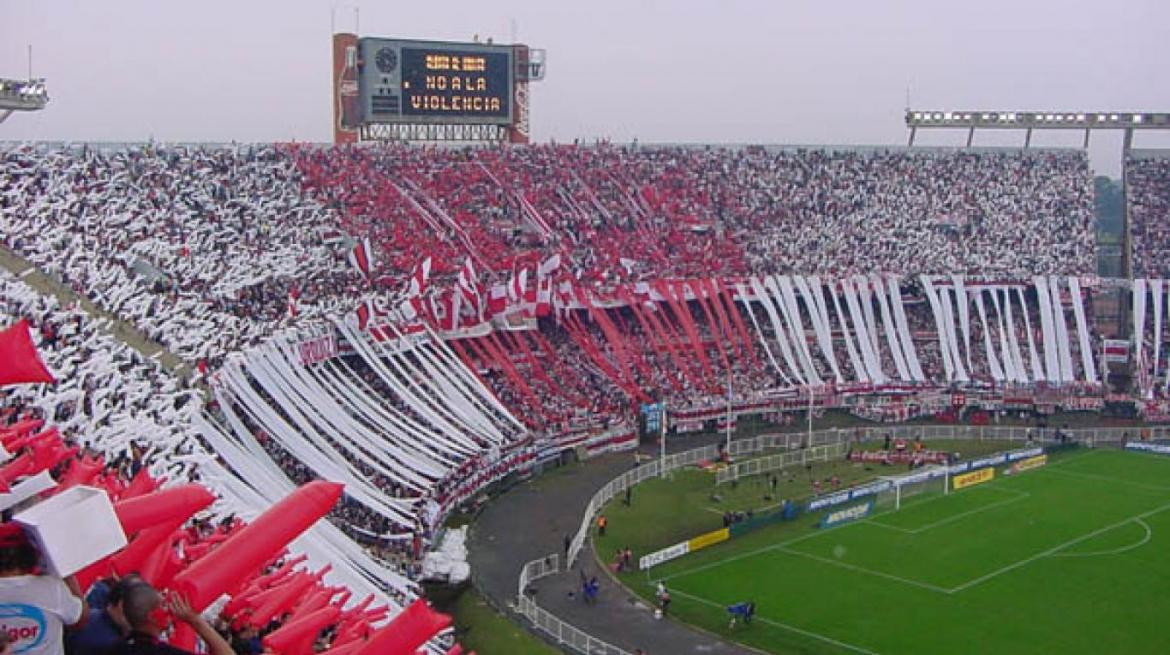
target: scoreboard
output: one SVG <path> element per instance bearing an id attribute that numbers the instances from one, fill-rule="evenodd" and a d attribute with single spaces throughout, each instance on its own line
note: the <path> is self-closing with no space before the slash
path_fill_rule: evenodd
<path id="1" fill-rule="evenodd" d="M 510 125 L 513 120 L 513 103 L 516 72 L 513 46 L 374 38 L 358 39 L 357 69 L 359 116 L 363 123 L 450 123 Z"/>

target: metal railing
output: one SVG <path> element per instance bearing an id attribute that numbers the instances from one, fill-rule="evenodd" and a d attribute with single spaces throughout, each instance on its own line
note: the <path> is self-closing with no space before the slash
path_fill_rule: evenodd
<path id="1" fill-rule="evenodd" d="M 1021 426 L 900 426 L 824 430 L 800 433 L 768 434 L 731 442 L 727 452 L 732 458 L 777 449 L 788 451 L 756 461 L 761 473 L 766 461 L 780 467 L 794 462 L 822 461 L 845 454 L 850 442 L 880 439 L 889 433 L 905 439 L 982 439 L 1008 441 L 1052 441 L 1058 431 L 1054 428 L 1032 428 Z M 537 628 L 553 637 L 562 645 L 587 655 L 631 655 L 626 651 L 589 635 L 542 609 L 525 591 L 532 581 L 559 572 L 560 558 L 556 553 L 525 563 L 519 578 L 516 609 Z M 576 559 L 584 545 L 594 518 L 604 505 L 630 487 L 697 463 L 716 459 L 720 453 L 720 445 L 711 445 L 670 455 L 639 466 L 618 476 L 599 489 L 587 504 L 579 529 L 571 541 L 565 562 L 566 570 Z M 1091 445 L 1099 443 L 1119 443 L 1129 439 L 1170 439 L 1170 426 L 1126 428 L 1090 428 L 1059 430 L 1062 434 L 1075 441 Z M 753 462 L 745 462 L 728 468 L 722 474 L 742 466 L 753 467 Z"/>
<path id="2" fill-rule="evenodd" d="M 563 621 L 551 613 L 538 606 L 532 595 L 528 593 L 529 584 L 541 578 L 558 573 L 559 556 L 554 553 L 540 559 L 530 561 L 522 568 L 519 580 L 516 606 L 516 610 L 532 623 L 534 627 L 544 632 L 561 645 L 587 655 L 631 655 L 627 651 L 595 637 Z"/>
<path id="3" fill-rule="evenodd" d="M 848 450 L 848 443 L 842 442 L 797 450 L 793 450 L 769 456 L 757 458 L 732 465 L 718 471 L 716 475 L 716 485 L 737 480 L 741 477 L 756 475 L 770 472 L 793 466 L 802 466 L 809 463 L 826 461 L 844 456 Z"/>

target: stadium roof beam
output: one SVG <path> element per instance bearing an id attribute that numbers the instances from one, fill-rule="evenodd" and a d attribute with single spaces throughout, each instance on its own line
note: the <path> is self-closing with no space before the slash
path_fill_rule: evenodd
<path id="1" fill-rule="evenodd" d="M 49 100 L 44 79 L 37 79 L 21 80 L 0 78 L 0 124 L 16 111 L 38 111 L 44 109 Z"/>
<path id="2" fill-rule="evenodd" d="M 967 147 L 972 146 L 976 129 L 1021 130 L 1025 132 L 1024 148 L 1030 147 L 1033 130 L 1084 130 L 1083 147 L 1088 148 L 1091 131 L 1104 129 L 1125 130 L 1124 149 L 1127 153 L 1132 148 L 1133 130 L 1170 130 L 1170 113 L 1150 112 L 1024 111 L 931 111 L 906 109 L 905 121 L 910 131 L 908 146 L 913 146 L 918 129 L 964 129 L 968 130 Z"/>

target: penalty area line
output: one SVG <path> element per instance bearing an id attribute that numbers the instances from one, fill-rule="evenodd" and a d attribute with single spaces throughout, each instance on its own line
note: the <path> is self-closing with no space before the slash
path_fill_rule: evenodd
<path id="1" fill-rule="evenodd" d="M 1152 529 L 1144 520 L 1139 518 L 1134 521 L 1144 529 L 1145 535 L 1137 542 L 1109 550 L 1084 553 L 1068 553 L 1058 552 L 1050 556 L 1054 557 L 1094 557 L 1111 556 L 1125 553 L 1139 548 L 1149 542 L 1152 537 Z"/>
<path id="2" fill-rule="evenodd" d="M 1150 517 L 1170 509 L 1170 502 L 1148 511 L 1127 518 L 1112 524 L 1102 527 L 1003 567 L 950 589 L 947 593 L 954 594 L 963 591 L 1000 575 L 1024 566 L 1044 557 L 1052 555 L 1064 549 L 1105 533 L 1129 523 Z"/>
<path id="3" fill-rule="evenodd" d="M 856 572 L 921 588 L 926 590 L 944 594 L 950 593 L 947 589 L 927 583 L 918 581 L 844 562 L 835 560 L 810 553 L 781 546 L 780 552 L 802 557 Z"/>
<path id="4" fill-rule="evenodd" d="M 912 535 L 916 535 L 939 526 L 955 522 L 976 514 L 1017 502 L 1030 497 L 1030 493 L 998 488 L 997 491 L 1008 492 L 1015 494 L 1011 497 L 997 501 L 940 519 L 912 529 L 893 525 L 871 519 L 866 519 L 862 522 Z"/>
<path id="5" fill-rule="evenodd" d="M 849 651 L 866 655 L 881 655 L 877 652 L 862 647 L 843 642 L 821 634 L 757 615 L 753 620 L 765 623 L 774 627 L 821 641 Z M 725 606 L 705 598 L 675 589 L 670 589 L 673 595 L 682 596 L 703 604 L 724 610 Z"/>

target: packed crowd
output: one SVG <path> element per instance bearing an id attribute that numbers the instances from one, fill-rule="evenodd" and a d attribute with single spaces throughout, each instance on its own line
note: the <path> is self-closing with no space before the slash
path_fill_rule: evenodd
<path id="1" fill-rule="evenodd" d="M 1160 278 L 1170 277 L 1170 157 L 1130 157 L 1125 163 L 1126 194 L 1133 245 L 1133 273 L 1135 277 Z"/>
<path id="2" fill-rule="evenodd" d="M 107 322 L 94 320 L 76 307 L 62 307 L 55 297 L 43 295 L 0 268 L 0 324 L 7 325 L 26 318 L 34 330 L 41 353 L 59 382 L 51 386 L 0 388 L 0 401 L 15 420 L 41 419 L 58 428 L 66 442 L 92 454 L 102 454 L 126 481 L 145 466 L 153 476 L 192 481 L 199 480 L 198 461 L 208 456 L 193 435 L 190 425 L 191 416 L 201 410 L 200 394 L 157 364 L 106 332 Z"/>
<path id="3" fill-rule="evenodd" d="M 121 151 L 86 147 L 58 150 L 29 146 L 9 148 L 0 155 L 0 228 L 5 244 L 103 308 L 131 322 L 142 332 L 190 362 L 205 361 L 214 369 L 223 355 L 249 345 L 296 318 L 320 317 L 352 309 L 362 291 L 358 278 L 322 243 L 321 230 L 336 223 L 332 212 L 304 198 L 294 165 L 273 147 L 250 146 L 233 149 L 170 148 L 145 146 Z"/>
<path id="4" fill-rule="evenodd" d="M 330 605 L 338 609 L 306 636 L 318 652 L 350 641 L 356 644 L 375 633 L 372 624 L 387 616 L 387 607 L 372 608 L 374 597 L 342 609 L 359 588 L 337 597 L 345 587 L 328 587 L 321 582 L 329 568 L 312 575 L 295 569 L 305 558 L 279 557 L 258 574 L 256 591 L 283 593 L 292 589 L 283 585 L 294 580 L 304 596 L 289 595 L 271 615 L 267 604 L 246 599 L 248 589 L 233 594 L 233 602 L 196 610 L 163 588 L 242 527 L 236 512 L 248 510 L 235 494 L 212 495 L 203 485 L 216 489 L 225 480 L 223 465 L 202 442 L 192 420 L 203 408 L 199 393 L 107 332 L 107 320 L 95 320 L 77 307 L 62 307 L 54 297 L 44 295 L 0 268 L 0 326 L 26 321 L 36 349 L 58 382 L 51 384 L 5 386 L 0 392 L 0 435 L 10 454 L 0 472 L 5 485 L 16 484 L 43 466 L 58 483 L 57 490 L 81 483 L 107 490 L 132 545 L 103 561 L 101 570 L 91 567 L 66 580 L 68 593 L 46 608 L 45 652 L 59 652 L 64 635 L 66 652 L 78 655 L 136 652 L 135 640 L 153 644 L 161 634 L 170 634 L 171 644 L 186 643 L 179 632 L 192 630 L 212 653 L 306 652 L 299 646 L 272 646 L 290 634 L 280 629 Z M 151 530 L 173 530 L 177 541 L 165 567 L 158 566 L 152 533 L 122 511 L 122 500 L 151 497 L 160 484 L 181 485 L 197 481 L 205 509 L 178 526 L 155 512 Z M 42 559 L 34 545 L 11 523 L 0 525 L 0 607 L 31 598 L 29 594 L 56 584 L 50 577 L 29 575 Z M 135 601 L 137 614 L 115 606 L 123 592 L 143 594 Z M 379 586 L 380 592 L 402 607 L 412 598 Z M 144 613 L 154 608 L 174 618 L 177 633 L 153 613 L 148 621 Z M 24 634 L 10 635 L 19 653 L 29 648 Z M 452 645 L 448 636 L 434 647 L 446 651 Z M 141 570 L 151 583 L 124 573 Z M 112 566 L 113 579 L 94 578 Z M 298 487 L 312 481 L 307 478 L 294 481 Z M 341 561 L 329 558 L 329 565 L 341 567 Z M 343 502 L 338 516 L 348 518 Z"/>
<path id="5" fill-rule="evenodd" d="M 1088 274 L 1095 266 L 1090 175 L 1081 152 L 855 151 L 546 145 L 507 149 L 339 148 L 249 146 L 214 149 L 148 146 L 127 149 L 8 147 L 0 152 L 0 227 L 4 245 L 205 371 L 217 371 L 229 356 L 264 343 L 279 331 L 343 316 L 375 293 L 387 296 L 402 289 L 425 255 L 433 258 L 432 285 L 449 287 L 465 260 L 475 262 L 485 288 L 560 254 L 556 279 L 607 294 L 630 292 L 627 283 L 693 278 L 693 301 L 676 289 L 657 303 L 625 296 L 604 308 L 593 305 L 540 318 L 536 330 L 500 330 L 450 341 L 451 351 L 527 426 L 487 440 L 468 430 L 463 443 L 416 454 L 422 471 L 403 478 L 385 474 L 386 462 L 348 461 L 348 470 L 387 497 L 394 510 L 382 513 L 348 495 L 331 513 L 336 525 L 372 551 L 387 568 L 412 579 L 438 506 L 505 447 L 551 436 L 630 424 L 640 403 L 663 400 L 675 408 L 758 400 L 760 392 L 790 384 L 771 356 L 778 338 L 763 307 L 732 300 L 733 280 L 756 274 L 903 274 L 907 316 L 928 382 L 945 382 L 935 319 L 910 273 L 974 273 L 1027 280 L 1033 274 Z M 199 393 L 103 331 L 105 326 L 4 274 L 0 278 L 0 319 L 28 318 L 59 385 L 0 391 L 4 425 L 36 417 L 54 424 L 83 457 L 101 457 L 111 476 L 127 485 L 141 470 L 173 481 L 198 480 L 225 462 L 192 426 L 198 415 L 222 425 L 237 422 L 295 485 L 322 474 L 271 427 L 345 423 L 332 416 L 307 419 L 269 392 L 284 381 L 249 382 L 248 403 L 238 396 L 204 410 Z M 368 415 L 389 415 L 420 434 L 459 415 L 489 431 L 507 422 L 467 407 L 429 409 L 400 395 L 438 362 L 401 354 L 412 366 L 374 374 L 363 357 L 347 357 L 317 381 L 340 380 L 379 399 Z M 827 353 L 818 348 L 809 301 L 797 299 L 791 318 L 805 327 L 808 363 L 823 380 L 855 378 L 841 333 L 835 330 Z M 370 238 L 374 264 L 367 278 L 346 263 L 342 246 L 355 238 Z M 1032 300 L 1015 304 L 1013 331 L 1021 345 L 1040 328 Z M 969 359 L 979 383 L 989 378 L 981 325 L 973 319 Z M 1135 211 L 1156 208 L 1164 172 L 1148 173 L 1152 192 L 1132 199 Z M 874 342 L 880 368 L 893 378 L 896 357 L 882 332 Z M 322 451 L 357 450 L 324 434 Z M 1145 244 L 1167 241 L 1149 227 Z"/>
<path id="6" fill-rule="evenodd" d="M 443 263 L 436 273 L 452 273 L 468 252 L 488 270 L 505 272 L 556 251 L 567 255 L 569 275 L 599 284 L 642 279 L 755 273 L 844 274 L 880 272 L 965 272 L 991 275 L 1086 274 L 1095 269 L 1091 173 L 1083 152 L 849 151 L 550 145 L 503 149 L 294 149 L 308 188 L 327 204 L 338 208 L 348 229 L 370 232 L 392 268 L 409 273 L 420 248 Z"/>
<path id="7" fill-rule="evenodd" d="M 466 258 L 475 262 L 486 286 L 558 253 L 565 258 L 559 276 L 605 287 L 621 281 L 773 273 L 822 274 L 942 272 L 1015 275 L 1085 273 L 1093 271 L 1092 184 L 1083 152 L 851 151 L 601 146 L 590 147 L 548 145 L 506 149 L 340 148 L 245 146 L 215 149 L 151 146 L 127 149 L 10 147 L 0 157 L 0 224 L 6 244 L 192 362 L 205 358 L 213 369 L 224 353 L 237 351 L 298 317 L 317 317 L 352 310 L 371 287 L 334 251 L 325 235 L 368 237 L 373 245 L 375 287 L 397 292 L 424 256 L 431 256 L 436 280 L 451 279 Z"/>

